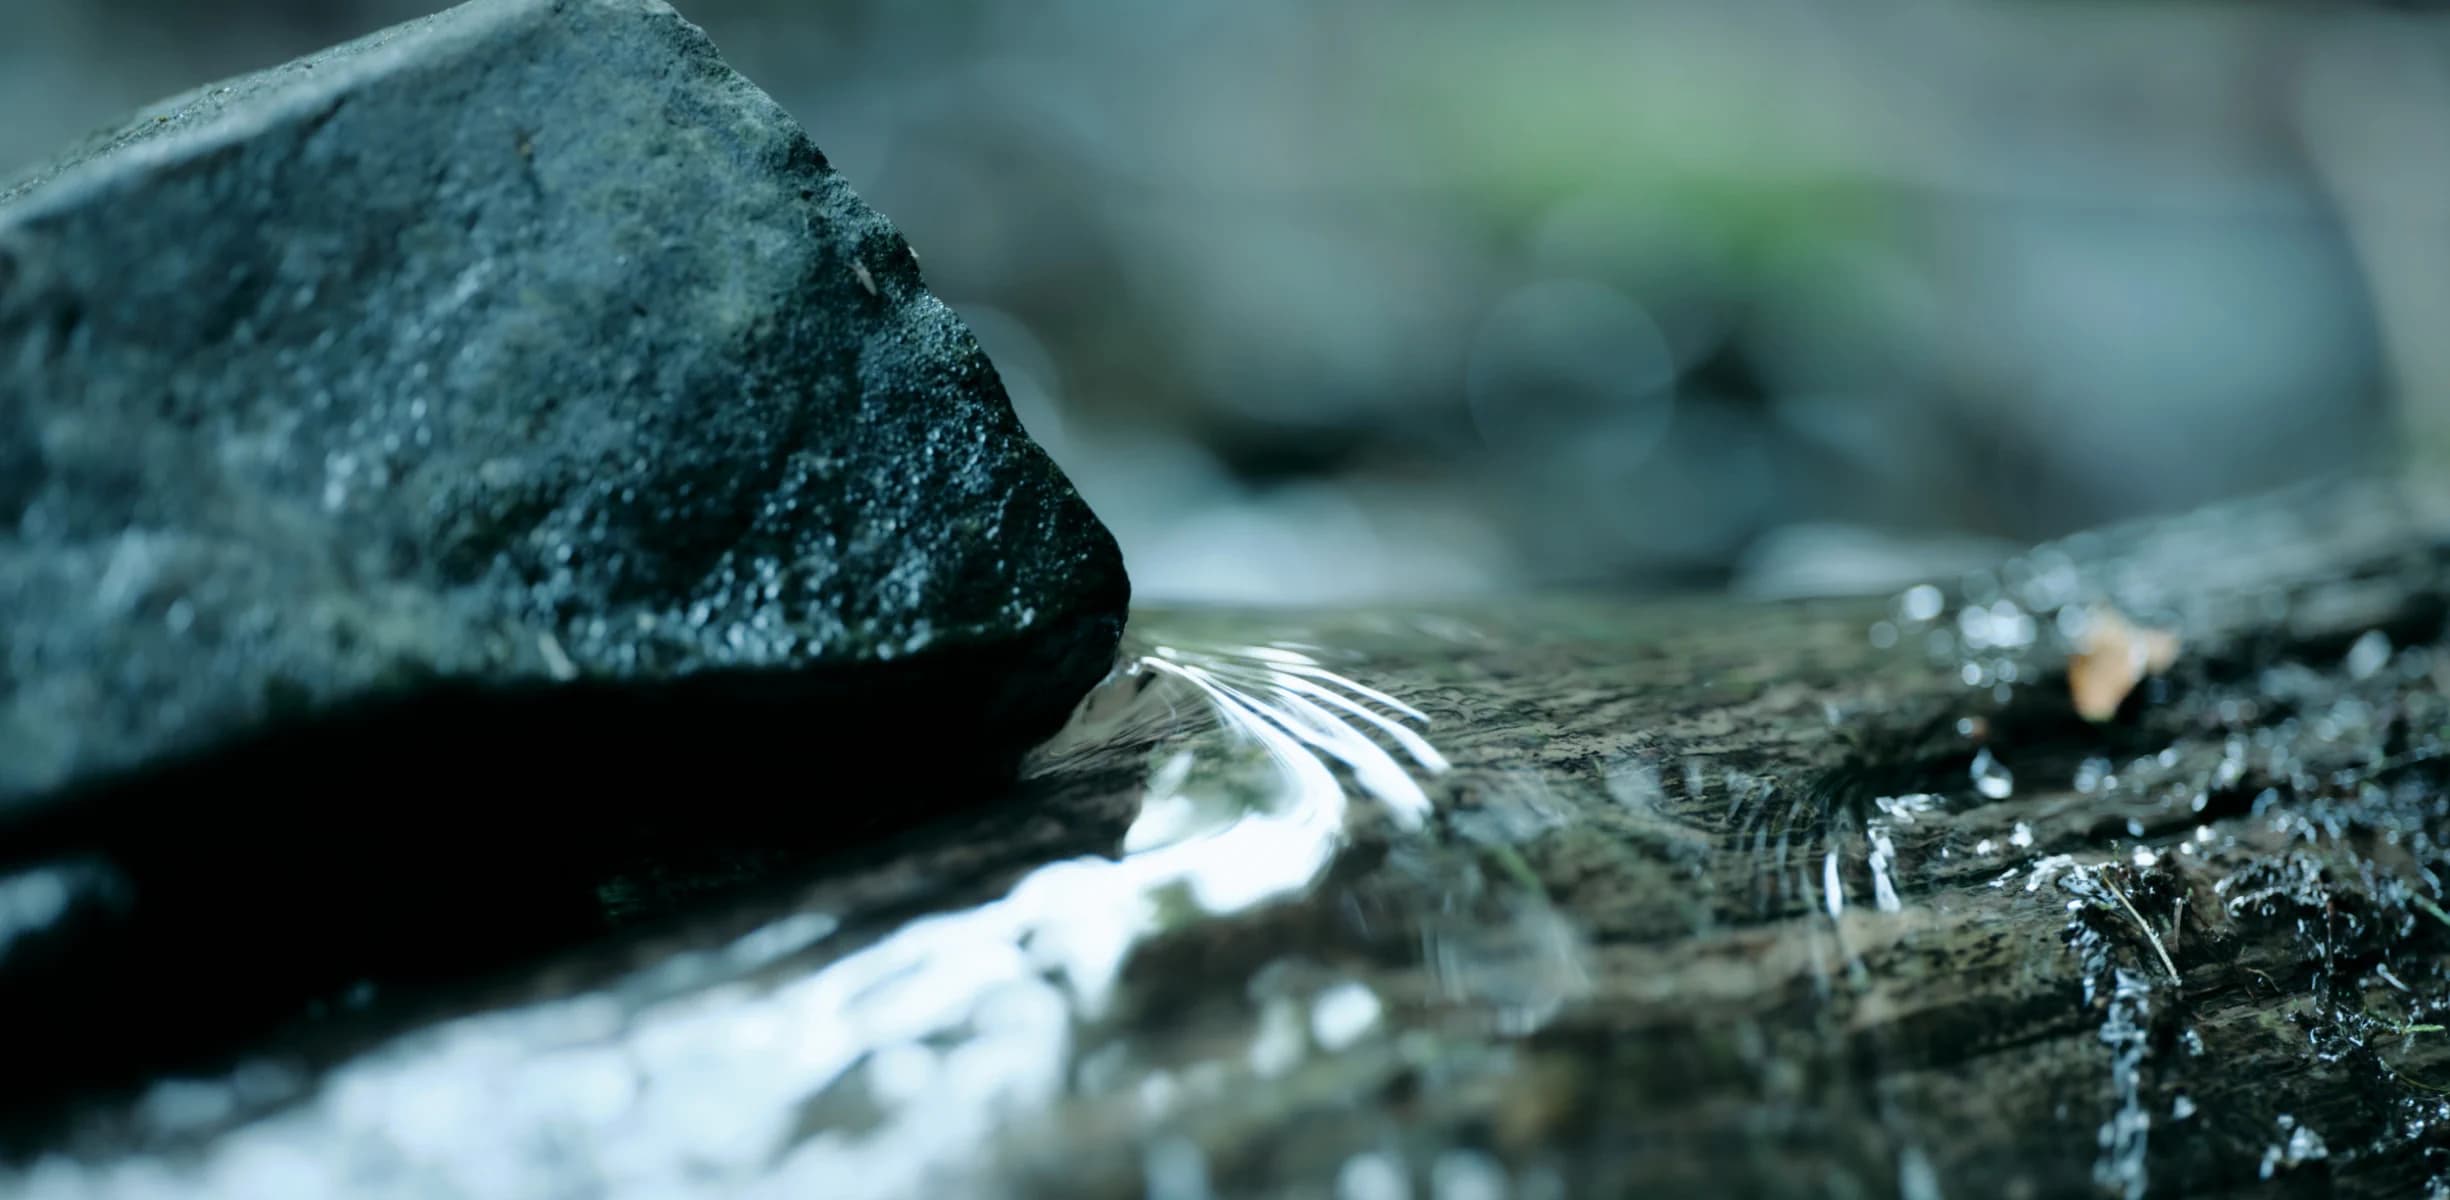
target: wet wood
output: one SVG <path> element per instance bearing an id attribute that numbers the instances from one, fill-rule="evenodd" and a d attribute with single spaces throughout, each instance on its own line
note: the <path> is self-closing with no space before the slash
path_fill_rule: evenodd
<path id="1" fill-rule="evenodd" d="M 1245 797 L 1254 813 L 1284 814 L 1284 767 L 1179 676 L 1151 664 L 1113 683 L 1004 801 L 825 858 L 756 894 L 642 920 L 627 939 L 447 998 L 249 1048 L 353 1078 L 348 1095 L 380 1094 L 389 1067 L 354 1067 L 372 1044 L 461 1016 L 592 995 L 649 1029 L 642 983 L 790 914 L 823 914 L 829 935 L 770 962 L 675 975 L 710 1027 L 773 1028 L 772 1000 L 857 969 L 889 979 L 1020 948 L 1014 981 L 1070 997 L 1048 1052 L 1060 1068 L 926 1172 L 928 1194 L 1372 1196 L 1398 1176 L 1418 1195 L 2084 1196 L 2420 1195 L 2450 1168 L 2450 898 L 2450 647 L 2450 527 L 2391 487 L 2341 486 L 2080 539 L 1909 598 L 1773 604 L 1568 597 L 1370 613 L 1142 612 L 1130 640 L 1146 660 L 1258 672 L 1288 652 L 1418 710 L 1444 771 L 1414 770 L 1424 808 L 1344 767 L 1338 850 L 1309 884 L 1256 902 L 1209 905 L 1172 883 L 1147 896 L 1076 889 L 1032 926 L 993 924 L 985 941 L 928 941 L 948 921 L 980 922 L 1051 879 L 1128 871 L 1134 826 L 1176 795 Z M 962 1119 L 964 1092 L 925 1092 L 887 1068 L 902 1038 L 949 1057 L 1017 1018 L 982 1001 L 914 1034 L 901 1014 L 948 998 L 949 981 L 900 998 L 787 1009 L 796 1038 L 864 1037 L 844 1069 L 730 1082 L 705 1098 L 751 1123 L 784 1096 L 792 1133 L 731 1168 L 776 1185 L 811 1154 L 836 1195 L 907 1194 L 877 1162 L 824 1154 Z M 2057 613 L 2105 606 L 2179 637 L 2178 657 L 2101 723 L 2076 711 Z M 1047 948 L 1130 930 L 1116 979 L 1098 983 L 1096 947 Z M 247 1109 L 186 1145 L 234 1160 Z M 387 1136 L 317 1116 L 302 1145 Z M 141 1151 L 149 1139 L 109 1125 L 97 1162 Z M 740 1182 L 689 1146 L 707 1195 Z M 1351 726 L 1403 763 L 1402 739 L 1356 718 Z M 796 1069 L 782 1052 L 739 1059 L 734 1072 Z M 641 1094 L 687 1085 L 639 1069 Z"/>
<path id="2" fill-rule="evenodd" d="M 1311 901 L 1182 932 L 1143 950 L 1131 974 L 1138 1001 L 1113 1037 L 1140 1061 L 1188 1067 L 1252 1016 L 1245 1005 L 1202 1022 L 1203 988 L 1289 957 L 1368 981 L 1408 1038 L 1237 1085 L 1181 1117 L 1225 1191 L 1313 1194 L 1356 1147 L 1387 1147 L 1420 1169 L 1465 1146 L 1572 1194 L 1932 1195 L 2413 1194 L 2443 1170 L 2440 1085 L 2450 1085 L 2450 1038 L 2428 1031 L 2450 999 L 2450 923 L 2439 910 L 2450 832 L 2443 745 L 2450 657 L 2437 657 L 2450 573 L 2437 528 L 2386 491 L 2326 490 L 2053 547 L 2005 574 L 2072 567 L 2071 603 L 2107 603 L 2182 631 L 2181 658 L 2104 726 L 2080 719 L 2053 639 L 1993 654 L 1966 651 L 1959 588 L 1938 621 L 1905 621 L 1893 601 L 1779 605 L 1542 603 L 1443 611 L 1435 620 L 1154 616 L 1143 635 L 1274 640 L 1338 648 L 1337 669 L 1418 705 L 1453 768 L 1432 785 L 1439 818 L 1420 836 L 1362 817 L 1335 882 Z M 1083 1100 L 1012 1142 L 1050 1188 L 1094 1161 L 1121 1193 L 1142 1168 L 1125 1097 Z M 1965 661 L 2020 665 L 2017 685 L 1967 684 Z"/>

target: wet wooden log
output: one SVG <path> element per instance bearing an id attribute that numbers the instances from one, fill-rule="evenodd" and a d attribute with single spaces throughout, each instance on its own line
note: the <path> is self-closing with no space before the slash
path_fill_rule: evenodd
<path id="1" fill-rule="evenodd" d="M 642 920 L 628 939 L 444 998 L 415 997 L 245 1049 L 295 1063 L 321 1090 L 241 1104 L 177 1141 L 135 1117 L 87 1122 L 85 1181 L 108 1186 L 175 1141 L 202 1192 L 241 1195 L 267 1142 L 426 1180 L 514 1145 L 609 1145 L 673 1170 L 608 1194 L 726 1194 L 751 1185 L 821 1194 L 2066 1196 L 2420 1195 L 2450 1168 L 2450 896 L 2449 525 L 2392 486 L 2334 486 L 2040 548 L 1994 571 L 1887 598 L 1798 603 L 1547 598 L 1396 612 L 1141 612 L 1129 639 L 1138 658 L 1033 765 L 1009 802 L 828 857 L 761 895 Z M 2067 675 L 2082 613 L 2175 632 L 2178 655 L 2100 723 L 2079 716 Z M 530 1097 L 406 1146 L 378 1114 L 446 1087 Z M 604 1048 L 635 1097 L 582 1120 L 543 1101 L 583 1046 Z M 682 1100 L 722 1111 L 744 1149 L 719 1150 L 658 1115 Z M 580 1044 L 536 1022 L 575 997 L 621 1015 Z M 470 1027 L 513 1050 L 465 1064 L 448 1049 Z M 588 1190 L 582 1166 L 545 1166 L 540 1177 Z"/>
<path id="2" fill-rule="evenodd" d="M 1419 620 L 1327 615 L 1274 628 L 1271 641 L 1338 648 L 1337 669 L 1420 707 L 1451 768 L 1431 784 L 1437 816 L 1418 834 L 1364 818 L 1330 885 L 1305 902 L 1169 934 L 1135 959 L 1124 1043 L 1138 1061 L 1193 1063 L 1225 1030 L 1188 1019 L 1217 981 L 1292 958 L 1368 983 L 1400 1033 L 1367 1053 L 1327 1054 L 1180 1115 L 1224 1191 L 1310 1195 L 1358 1152 L 1393 1153 L 1423 1183 L 1459 1146 L 1562 1194 L 1890 1195 L 2415 1194 L 2443 1178 L 2450 922 L 2442 907 L 2450 834 L 2443 628 L 2450 564 L 2438 524 L 2393 489 L 2325 488 L 2046 547 L 1992 573 L 1898 600 L 1804 604 L 1501 604 Z M 2076 715 L 2056 614 L 2106 606 L 2178 632 L 2179 659 L 2102 725 Z M 1135 1129 L 1125 1094 L 1068 1108 L 1035 1161 L 1046 1184 L 1081 1171 L 1080 1129 Z M 1142 622 L 1149 636 L 1252 638 L 1247 616 Z M 1118 1138 L 1104 1161 L 1118 1192 L 1143 1168 L 1133 1141 Z"/>

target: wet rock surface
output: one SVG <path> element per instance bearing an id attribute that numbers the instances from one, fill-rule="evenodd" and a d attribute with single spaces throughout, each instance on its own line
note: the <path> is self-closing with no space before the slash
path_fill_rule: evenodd
<path id="1" fill-rule="evenodd" d="M 298 62 L 163 102 L 0 193 L 0 872 L 0 1033 L 20 1071 L 10 1106 L 43 1109 L 60 1086 L 133 1078 L 379 984 L 466 977 L 988 797 L 1112 664 L 1127 588 L 1114 542 L 1016 421 L 996 375 L 959 319 L 924 290 L 911 252 L 779 107 L 724 65 L 702 33 L 656 0 L 483 0 Z M 916 778 L 873 754 L 913 732 L 960 749 Z"/>
<path id="2" fill-rule="evenodd" d="M 738 672 L 781 694 L 832 665 L 1001 654 L 1022 668 L 974 680 L 993 727 L 1042 736 L 1107 667 L 1125 588 L 1113 543 L 1015 421 L 993 372 L 958 319 L 923 290 L 909 247 L 836 176 L 787 114 L 725 66 L 699 31 L 654 0 L 485 0 L 312 58 L 165 102 L 13 189 L 0 218 L 0 603 L 9 633 L 0 685 L 0 805 L 125 773 L 320 712 L 414 695 L 429 685 L 658 684 Z"/>
<path id="3" fill-rule="evenodd" d="M 381 990 L 102 1103 L 17 1150 L 7 1183 L 34 1196 L 311 1193 L 406 1195 L 1827 1196 L 2414 1195 L 2450 1184 L 2450 896 L 2449 526 L 2386 489 L 2344 489 L 2074 539 L 1885 601 L 1761 604 L 1532 600 L 1425 611 L 1138 614 L 1131 661 L 1028 766 L 1011 803 L 912 829 L 873 853 L 468 987 Z M 2180 656 L 2098 724 L 2076 713 L 2066 670 L 2083 615 L 2108 605 L 2180 636 Z M 153 1006 L 174 1012 L 193 992 L 165 984 Z"/>

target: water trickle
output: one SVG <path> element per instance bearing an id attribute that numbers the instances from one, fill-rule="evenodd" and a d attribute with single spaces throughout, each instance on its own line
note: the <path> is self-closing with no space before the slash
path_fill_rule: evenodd
<path id="1" fill-rule="evenodd" d="M 2118 968 L 2108 1016 L 2098 1036 L 2112 1054 L 2111 1081 L 2117 1107 L 2098 1132 L 2099 1155 L 2093 1175 L 2097 1184 L 2130 1200 L 2142 1200 L 2147 1186 L 2146 1156 L 2152 1120 L 2143 1103 L 2141 1065 L 2148 1052 L 2149 984 L 2142 975 Z"/>
<path id="2" fill-rule="evenodd" d="M 1890 869 L 1895 859 L 1895 849 L 1892 841 L 1885 831 L 1874 831 L 1869 835 L 1872 847 L 1869 864 L 1873 879 L 1875 906 L 1880 912 L 1895 913 L 1902 910 L 1902 905 L 1891 877 Z"/>

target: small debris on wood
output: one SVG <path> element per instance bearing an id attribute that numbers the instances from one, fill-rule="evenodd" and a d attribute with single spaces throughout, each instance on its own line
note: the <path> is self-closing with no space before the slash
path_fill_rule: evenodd
<path id="1" fill-rule="evenodd" d="M 2174 663 L 2181 643 L 2174 632 L 2136 626 L 2114 609 L 2097 606 L 2087 614 L 2076 652 L 2069 657 L 2068 674 L 2071 697 L 2080 716 L 2098 724 L 2110 720 L 2133 689 L 2147 676 L 2160 674 Z"/>

